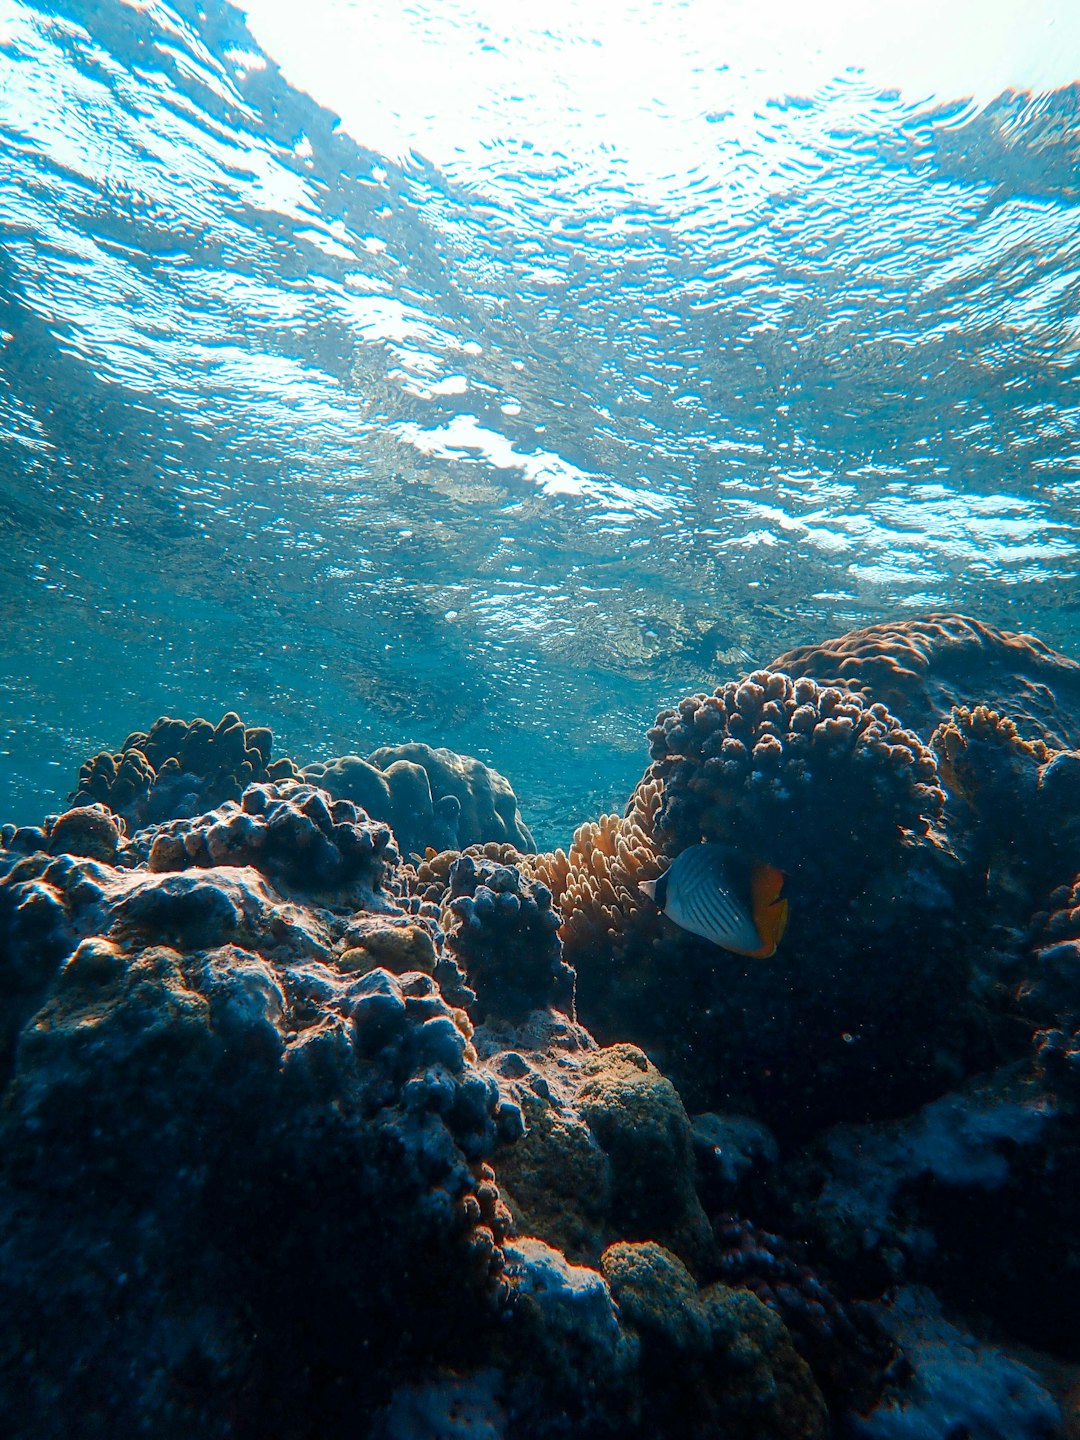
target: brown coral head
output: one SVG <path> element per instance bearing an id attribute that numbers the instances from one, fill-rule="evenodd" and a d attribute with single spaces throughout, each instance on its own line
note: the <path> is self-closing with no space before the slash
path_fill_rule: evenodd
<path id="1" fill-rule="evenodd" d="M 944 799 L 933 752 L 881 704 L 869 704 L 861 697 L 804 677 L 795 680 L 780 671 L 760 671 L 717 688 L 711 695 L 698 694 L 661 713 L 648 733 L 653 763 L 648 774 L 663 781 L 663 799 L 655 820 L 661 846 L 672 855 L 702 840 L 729 844 L 788 871 L 810 864 L 868 862 L 929 836 L 942 819 Z"/>

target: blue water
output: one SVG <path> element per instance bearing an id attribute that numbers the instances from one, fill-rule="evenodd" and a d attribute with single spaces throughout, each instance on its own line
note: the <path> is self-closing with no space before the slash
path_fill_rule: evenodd
<path id="1" fill-rule="evenodd" d="M 951 607 L 1079 654 L 1080 90 L 910 98 L 851 68 L 805 93 L 696 115 L 710 146 L 683 170 L 676 149 L 660 184 L 643 185 L 613 146 L 564 155 L 529 150 L 508 111 L 479 158 L 460 164 L 363 148 L 329 111 L 289 84 L 230 5 L 0 3 L 0 812 L 33 822 L 71 787 L 80 760 L 163 714 L 239 712 L 301 763 L 415 737 L 480 756 L 509 775 L 542 849 L 623 797 L 647 763 L 642 733 L 660 706 L 801 643 L 886 617 Z M 357 89 L 384 60 L 357 52 Z"/>

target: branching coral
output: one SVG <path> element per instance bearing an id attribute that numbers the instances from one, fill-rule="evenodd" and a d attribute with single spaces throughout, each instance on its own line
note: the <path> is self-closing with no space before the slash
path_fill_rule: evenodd
<path id="1" fill-rule="evenodd" d="M 564 960 L 558 935 L 559 915 L 552 910 L 551 893 L 542 882 L 525 879 L 517 868 L 467 854 L 455 859 L 448 871 L 449 890 L 443 907 L 448 946 L 458 961 L 476 995 L 475 1013 L 478 1020 L 496 1016 L 507 1021 L 522 1020 L 533 1009 L 551 1007 L 572 1015 L 574 1007 L 574 971 Z"/>
<path id="2" fill-rule="evenodd" d="M 560 936 L 570 959 L 589 948 L 615 946 L 630 932 L 638 933 L 654 921 L 654 908 L 644 898 L 639 888 L 640 882 L 655 879 L 669 863 L 659 851 L 653 834 L 656 812 L 664 795 L 661 781 L 655 779 L 638 786 L 624 816 L 606 815 L 594 822 L 585 822 L 576 830 L 568 853 L 561 850 L 531 857 L 528 868 L 548 886 L 562 918 Z"/>
<path id="3" fill-rule="evenodd" d="M 867 705 L 860 697 L 776 672 L 758 671 L 742 682 L 730 682 L 709 695 L 695 695 L 659 715 L 648 734 L 653 762 L 645 778 L 663 782 L 663 800 L 655 819 L 656 834 L 671 855 L 702 840 L 733 845 L 752 857 L 792 870 L 823 862 L 840 874 L 893 864 L 899 847 L 917 845 L 935 832 L 942 818 L 944 800 L 932 751 L 880 704 Z"/>

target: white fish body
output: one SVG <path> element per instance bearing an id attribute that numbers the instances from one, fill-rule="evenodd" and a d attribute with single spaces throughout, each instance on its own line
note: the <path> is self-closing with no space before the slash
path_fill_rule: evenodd
<path id="1" fill-rule="evenodd" d="M 729 876 L 730 852 L 722 845 L 700 844 L 688 847 L 656 881 L 643 883 L 638 887 L 651 896 L 669 919 L 682 928 L 721 947 L 738 953 L 753 954 L 761 945 L 761 938 L 751 914 L 732 886 Z"/>

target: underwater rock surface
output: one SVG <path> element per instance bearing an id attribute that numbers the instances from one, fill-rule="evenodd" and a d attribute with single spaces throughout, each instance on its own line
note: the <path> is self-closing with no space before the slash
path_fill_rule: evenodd
<path id="1" fill-rule="evenodd" d="M 471 759 L 417 745 L 305 767 L 271 758 L 271 734 L 240 722 L 161 721 L 83 766 L 70 809 L 0 835 L 0 1408 L 15 1440 L 143 1433 L 172 1437 L 521 1437 L 921 1437 L 1065 1435 L 1069 1367 L 1080 1365 L 1080 783 L 1078 666 L 1028 639 L 941 615 L 843 636 L 661 714 L 648 737 L 652 757 L 623 814 L 584 821 L 568 853 L 535 854 L 508 782 Z M 747 960 L 677 927 L 637 888 L 702 840 L 783 868 L 791 923 L 774 956 Z"/>

